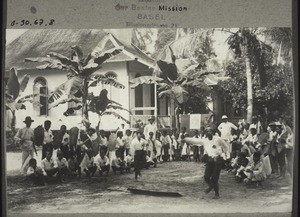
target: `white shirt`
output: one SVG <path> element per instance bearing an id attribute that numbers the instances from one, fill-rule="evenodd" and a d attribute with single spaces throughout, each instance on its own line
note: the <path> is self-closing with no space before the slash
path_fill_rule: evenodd
<path id="1" fill-rule="evenodd" d="M 59 168 L 64 167 L 68 167 L 68 160 L 67 162 L 66 158 L 62 158 L 60 161 L 59 158 L 56 158 L 56 163 L 58 167 Z"/>
<path id="2" fill-rule="evenodd" d="M 46 131 L 45 129 L 44 132 L 44 139 L 43 144 L 45 144 L 53 142 L 53 134 L 51 130 Z"/>
<path id="3" fill-rule="evenodd" d="M 41 162 L 41 165 L 42 169 L 47 170 L 54 169 L 52 168 L 57 168 L 57 163 L 51 158 L 49 162 L 47 159 L 48 158 L 44 158 Z"/>
<path id="4" fill-rule="evenodd" d="M 39 170 L 43 172 L 42 173 L 45 177 L 47 175 L 44 169 L 43 169 L 39 167 L 36 168 L 36 170 L 32 167 L 29 167 L 27 171 L 26 175 L 30 175 L 35 173 L 35 171 Z"/>
<path id="5" fill-rule="evenodd" d="M 15 139 L 18 143 L 19 142 L 22 140 L 21 144 L 22 146 L 22 150 L 33 150 L 34 148 L 33 146 L 34 132 L 32 128 L 31 128 L 26 127 L 19 129 L 16 135 L 15 134 Z"/>
<path id="6" fill-rule="evenodd" d="M 94 158 L 92 157 L 90 158 L 86 152 L 84 156 L 84 157 L 81 163 L 80 164 L 80 168 L 81 166 L 82 170 L 88 170 L 88 166 L 89 167 L 94 165 Z"/>
<path id="7" fill-rule="evenodd" d="M 63 136 L 62 141 L 62 145 L 66 146 L 69 145 L 69 136 L 66 132 Z"/>
<path id="8" fill-rule="evenodd" d="M 221 133 L 221 138 L 228 140 L 230 139 L 231 135 L 231 130 L 233 129 L 237 130 L 237 127 L 233 124 L 230 122 L 226 122 L 221 123 L 218 127 L 218 129 Z"/>
<path id="9" fill-rule="evenodd" d="M 117 136 L 116 144 L 116 148 L 123 147 L 124 147 L 124 140 L 122 138 L 118 137 Z"/>
<path id="10" fill-rule="evenodd" d="M 96 165 L 99 170 L 101 170 L 100 166 L 101 167 L 109 165 L 109 160 L 107 156 L 104 156 L 104 158 L 101 158 L 99 154 L 95 157 L 94 161 L 95 160 Z"/>
<path id="11" fill-rule="evenodd" d="M 257 134 L 253 135 L 250 133 L 247 137 L 247 138 L 243 140 L 242 144 L 245 144 L 247 141 L 254 144 L 258 142 L 258 138 Z"/>
<path id="12" fill-rule="evenodd" d="M 150 123 L 146 125 L 144 129 L 144 134 L 146 139 L 150 138 L 149 137 L 149 133 L 152 132 L 153 132 L 153 137 L 156 138 L 156 136 L 157 128 L 155 123 L 150 124 Z"/>
<path id="13" fill-rule="evenodd" d="M 227 152 L 228 154 L 228 148 L 225 142 L 221 139 L 219 137 L 213 136 L 212 140 L 210 140 L 207 138 L 201 138 L 203 139 L 197 138 L 187 138 L 185 139 L 188 143 L 200 146 L 204 146 L 204 148 L 205 154 L 206 154 L 211 157 L 222 156 L 224 159 Z M 228 155 L 227 157 L 229 157 Z"/>
<path id="14" fill-rule="evenodd" d="M 124 160 L 126 163 L 128 167 L 133 161 L 133 157 L 129 155 L 127 155 L 124 159 Z"/>
<path id="15" fill-rule="evenodd" d="M 260 122 L 259 120 L 256 124 L 252 123 L 249 128 L 249 129 L 254 128 L 257 130 L 257 134 L 261 134 L 261 127 L 262 127 Z"/>
<path id="16" fill-rule="evenodd" d="M 139 150 L 143 150 L 146 145 L 147 145 L 147 141 L 145 139 L 141 138 L 140 139 L 139 141 L 137 137 L 133 139 L 132 142 L 132 146 L 134 151 Z"/>

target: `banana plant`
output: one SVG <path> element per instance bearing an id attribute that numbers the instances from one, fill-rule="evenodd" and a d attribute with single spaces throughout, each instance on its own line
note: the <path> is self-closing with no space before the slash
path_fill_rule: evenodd
<path id="1" fill-rule="evenodd" d="M 104 62 L 112 57 L 117 55 L 123 51 L 123 47 L 115 47 L 105 51 L 105 46 L 109 39 L 108 35 L 106 35 L 92 52 L 84 57 L 82 49 L 78 46 L 71 47 L 70 57 L 57 53 L 51 52 L 45 57 L 40 57 L 26 58 L 25 61 L 32 62 L 39 62 L 46 63 L 36 68 L 41 69 L 59 69 L 67 72 L 67 81 L 66 81 L 58 86 L 49 94 L 48 101 L 50 105 L 48 109 L 70 102 L 76 102 L 76 106 L 73 107 L 64 112 L 64 115 L 67 116 L 73 113 L 77 110 L 82 110 L 82 122 L 86 127 L 90 125 L 88 113 L 90 111 L 102 114 L 107 108 L 108 104 L 89 93 L 89 88 L 101 84 L 111 85 L 120 89 L 124 89 L 125 86 L 112 77 L 96 74 L 95 72 L 101 68 Z M 96 101 L 98 106 L 94 106 Z"/>
<path id="2" fill-rule="evenodd" d="M 23 78 L 19 82 L 17 75 L 17 70 L 16 68 L 12 68 L 9 73 L 9 78 L 7 82 L 5 95 L 6 103 L 6 110 L 10 110 L 11 112 L 15 112 L 15 110 L 26 109 L 25 103 L 36 103 L 40 105 L 38 102 L 33 102 L 33 97 L 37 94 L 33 94 L 25 95 L 23 94 L 28 84 L 30 77 L 31 76 L 27 74 L 23 76 Z"/>

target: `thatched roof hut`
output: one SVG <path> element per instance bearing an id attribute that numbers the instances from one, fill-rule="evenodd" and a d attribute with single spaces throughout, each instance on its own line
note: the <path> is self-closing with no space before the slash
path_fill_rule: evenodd
<path id="1" fill-rule="evenodd" d="M 69 57 L 71 54 L 71 47 L 75 45 L 81 47 L 84 55 L 91 53 L 94 49 L 103 39 L 108 33 L 111 40 L 106 43 L 105 49 L 109 49 L 115 46 L 123 46 L 124 50 L 122 53 L 110 59 L 109 62 L 118 61 L 132 61 L 137 60 L 145 64 L 150 67 L 154 67 L 155 62 L 152 58 L 145 54 L 136 47 L 130 43 L 126 43 L 116 38 L 113 34 L 105 30 L 83 29 L 32 29 L 25 32 L 12 42 L 6 47 L 6 60 L 5 69 L 8 70 L 12 67 L 15 67 L 19 69 L 32 69 L 43 63 L 25 62 L 25 58 L 34 57 L 45 57 L 50 52 L 56 52 Z"/>

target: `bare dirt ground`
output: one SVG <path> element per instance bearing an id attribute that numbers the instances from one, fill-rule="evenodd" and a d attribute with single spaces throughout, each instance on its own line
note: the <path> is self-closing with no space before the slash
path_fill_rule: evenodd
<path id="1" fill-rule="evenodd" d="M 137 183 L 134 179 L 134 174 L 122 174 L 113 175 L 112 173 L 107 177 L 99 177 L 98 174 L 90 180 L 84 177 L 80 179 L 76 178 L 72 179 L 60 184 L 51 184 L 47 186 L 39 187 L 34 187 L 22 177 L 18 173 L 19 162 L 21 153 L 7 153 L 7 194 L 8 212 L 11 214 L 19 212 L 32 213 L 143 213 L 200 213 L 263 212 L 291 212 L 292 194 L 292 183 L 291 179 L 279 180 L 271 177 L 264 182 L 262 187 L 251 186 L 247 186 L 243 183 L 237 183 L 234 179 L 233 174 L 222 171 L 220 179 L 220 192 L 221 198 L 217 200 L 212 200 L 213 192 L 207 195 L 203 193 L 207 186 L 203 180 L 204 164 L 193 162 L 169 162 L 157 165 L 159 167 L 141 171 L 143 175 Z M 182 193 L 183 197 L 162 197 L 131 194 L 127 189 L 130 187 L 152 190 L 169 191 Z"/>

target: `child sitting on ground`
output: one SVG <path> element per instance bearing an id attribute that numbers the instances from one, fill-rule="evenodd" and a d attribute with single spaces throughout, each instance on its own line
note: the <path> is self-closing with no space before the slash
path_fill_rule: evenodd
<path id="1" fill-rule="evenodd" d="M 29 160 L 29 167 L 27 171 L 27 176 L 32 180 L 34 185 L 42 185 L 42 186 L 46 185 L 46 184 L 45 180 L 47 175 L 45 171 L 40 167 L 37 167 L 37 163 L 36 159 L 33 158 Z"/>
<path id="2" fill-rule="evenodd" d="M 120 171 L 121 174 L 123 174 L 123 172 L 125 169 L 125 161 L 123 161 L 119 155 L 120 154 L 116 152 L 116 156 L 117 154 L 116 158 L 113 159 L 111 163 L 111 165 L 112 169 L 115 175 L 117 171 Z"/>
<path id="3" fill-rule="evenodd" d="M 87 177 L 89 178 L 94 175 L 97 169 L 95 162 L 94 163 L 93 151 L 92 149 L 88 149 L 84 155 L 84 156 L 80 164 L 80 166 L 81 170 L 85 172 Z"/>
<path id="4" fill-rule="evenodd" d="M 99 154 L 96 159 L 96 163 L 99 173 L 100 176 L 104 175 L 103 174 L 103 172 L 106 172 L 106 176 L 108 176 L 110 168 L 109 160 L 105 153 L 101 151 L 99 151 Z"/>
<path id="5" fill-rule="evenodd" d="M 242 182 L 243 180 L 243 178 L 240 173 L 247 167 L 249 163 L 249 159 L 247 157 L 246 152 L 240 152 L 239 156 L 237 160 L 237 166 L 236 179 L 238 182 Z"/>
<path id="6" fill-rule="evenodd" d="M 60 181 L 64 181 L 67 175 L 68 171 L 68 163 L 66 159 L 66 158 L 63 157 L 63 152 L 59 149 L 57 152 L 57 157 L 56 162 L 58 170 L 58 179 L 59 177 Z"/>
<path id="7" fill-rule="evenodd" d="M 42 169 L 46 172 L 47 176 L 47 179 L 54 176 L 54 175 L 58 175 L 58 168 L 56 163 L 53 159 L 52 157 L 52 153 L 48 151 L 47 153 L 46 151 L 46 158 L 43 159 L 41 163 L 41 165 Z M 57 177 L 58 180 L 59 178 L 59 176 L 55 176 Z"/>
<path id="8" fill-rule="evenodd" d="M 76 177 L 78 174 L 77 173 L 80 168 L 79 169 L 79 164 L 77 162 L 75 154 L 73 155 L 72 153 L 69 157 L 68 164 L 68 175 L 69 179 L 71 177 Z"/>
<path id="9" fill-rule="evenodd" d="M 130 172 L 131 168 L 135 167 L 134 166 L 134 162 L 133 158 L 129 152 L 127 156 L 126 156 L 124 160 L 125 162 L 125 168 L 126 172 L 129 172 L 130 174 L 131 170 Z"/>
<path id="10" fill-rule="evenodd" d="M 266 177 L 262 160 L 261 161 L 261 156 L 260 152 L 255 152 L 253 155 L 253 162 L 248 166 L 242 170 L 241 170 L 240 174 L 243 179 L 244 182 L 256 182 L 264 180 Z"/>

